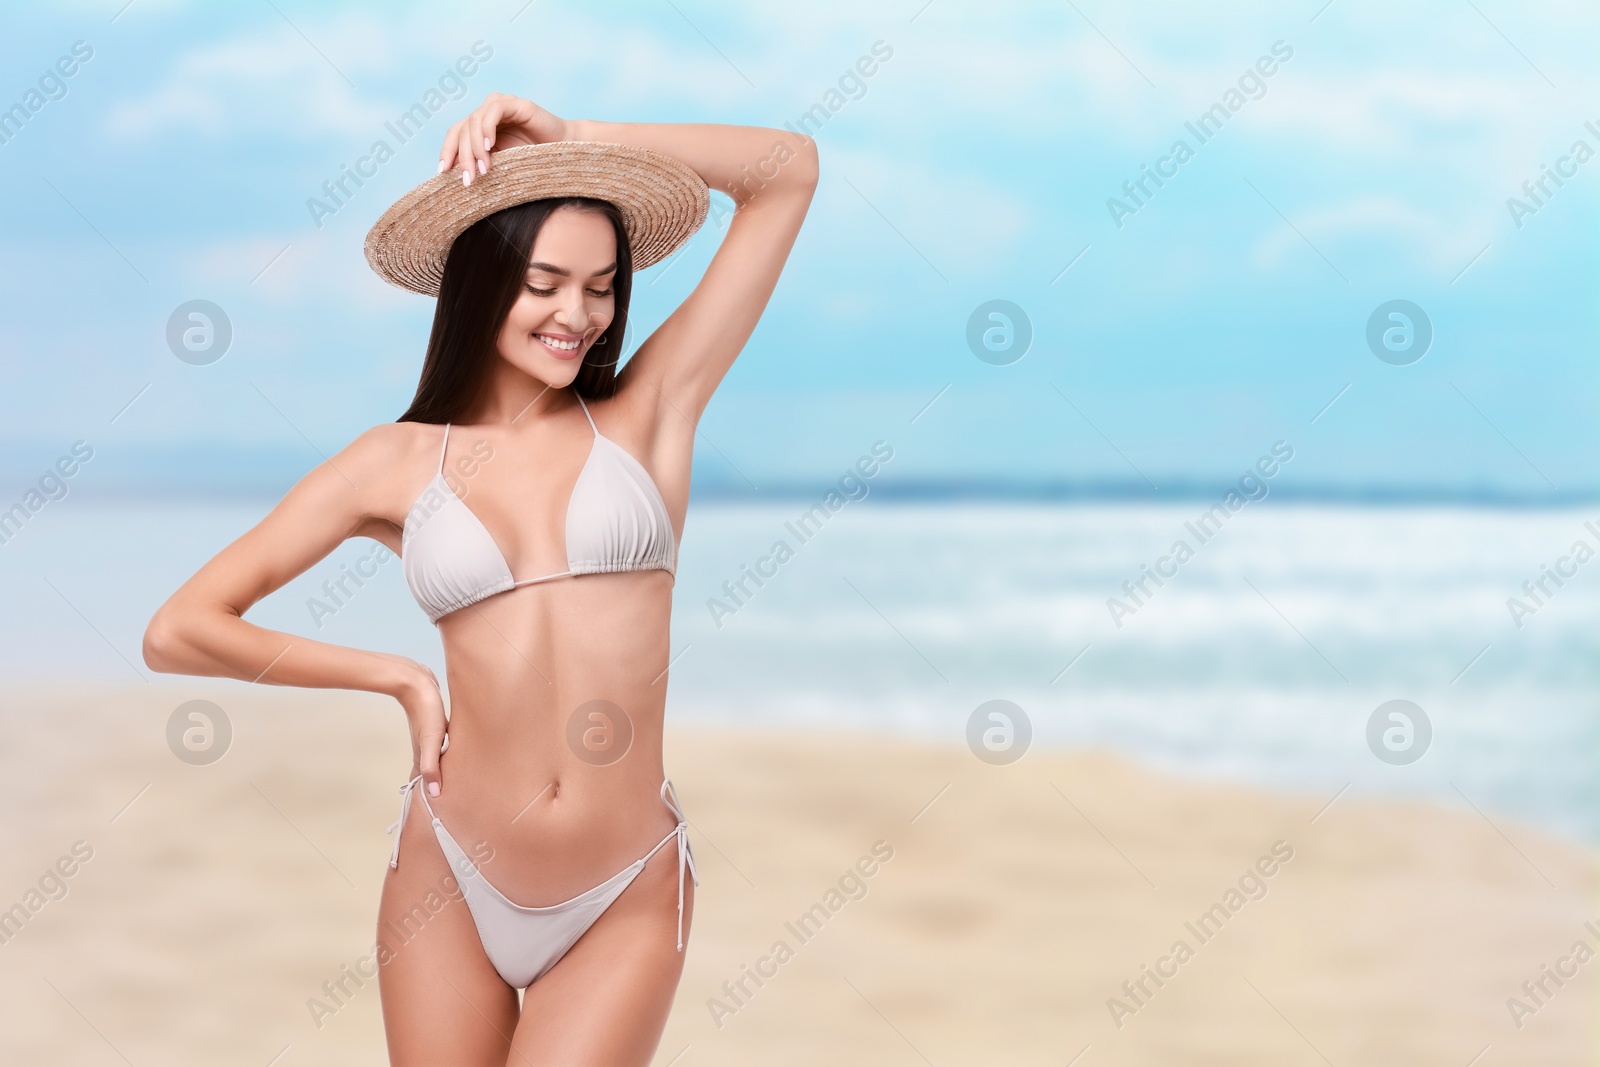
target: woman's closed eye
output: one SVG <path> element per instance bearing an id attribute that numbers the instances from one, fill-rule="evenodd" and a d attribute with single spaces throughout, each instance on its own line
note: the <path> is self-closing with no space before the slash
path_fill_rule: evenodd
<path id="1" fill-rule="evenodd" d="M 530 284 L 525 284 L 525 288 L 530 292 L 537 296 L 546 297 L 554 295 L 557 291 L 555 288 L 547 289 L 541 289 Z M 598 297 L 605 297 L 613 295 L 613 289 L 599 290 L 591 290 L 587 291 L 593 296 Z"/>

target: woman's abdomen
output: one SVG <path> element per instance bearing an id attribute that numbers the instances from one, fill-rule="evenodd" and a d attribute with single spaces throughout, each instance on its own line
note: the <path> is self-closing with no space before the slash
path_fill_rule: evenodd
<path id="1" fill-rule="evenodd" d="M 545 907 L 591 887 L 645 854 L 677 821 L 660 798 L 663 713 L 670 651 L 671 576 L 661 570 L 578 576 L 515 589 L 457 612 L 441 621 L 449 685 L 450 747 L 441 760 L 442 792 L 433 807 L 455 837 L 487 842 L 495 857 L 481 868 L 486 878 L 519 905 Z"/>

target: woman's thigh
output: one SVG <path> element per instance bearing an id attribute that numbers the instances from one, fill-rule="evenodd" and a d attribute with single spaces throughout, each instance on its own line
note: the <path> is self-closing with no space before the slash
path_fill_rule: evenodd
<path id="1" fill-rule="evenodd" d="M 562 1067 L 647 1067 L 660 1040 L 682 972 L 684 954 L 677 949 L 678 856 L 671 843 L 653 856 L 638 876 L 551 970 L 526 990 L 515 1038 L 511 1063 L 558 1064 Z M 685 871 L 683 925 L 686 951 L 694 896 L 694 884 Z"/>
<path id="2" fill-rule="evenodd" d="M 469 1067 L 504 1067 L 518 1019 L 517 993 L 500 978 L 485 954 L 475 924 L 419 800 L 413 802 L 398 833 L 402 835 L 398 868 L 387 870 L 378 916 L 379 984 L 390 1059 L 394 1067 L 438 1067 L 441 1063 Z M 493 866 L 492 860 L 484 864 L 486 875 Z"/>

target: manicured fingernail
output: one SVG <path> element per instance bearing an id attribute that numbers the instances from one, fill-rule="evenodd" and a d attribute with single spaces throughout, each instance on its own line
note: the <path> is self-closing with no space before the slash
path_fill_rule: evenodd
<path id="1" fill-rule="evenodd" d="M 477 162 L 478 171 L 480 175 L 487 173 L 488 165 L 486 160 L 480 158 Z"/>
<path id="2" fill-rule="evenodd" d="M 491 150 L 492 146 L 492 139 L 488 137 L 484 137 L 484 150 L 487 151 Z"/>
<path id="3" fill-rule="evenodd" d="M 448 166 L 448 161 L 441 159 L 437 169 L 436 174 L 442 174 Z"/>
<path id="4" fill-rule="evenodd" d="M 440 784 L 437 782 L 431 782 L 428 786 L 428 792 L 431 797 L 437 797 L 440 793 Z"/>
<path id="5" fill-rule="evenodd" d="M 472 176 L 470 169 L 466 169 L 464 168 L 462 172 L 462 180 L 464 186 L 470 186 Z"/>

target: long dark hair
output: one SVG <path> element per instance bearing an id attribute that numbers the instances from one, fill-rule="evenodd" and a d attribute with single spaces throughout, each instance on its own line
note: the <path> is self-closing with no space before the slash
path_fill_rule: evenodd
<path id="1" fill-rule="evenodd" d="M 448 254 L 418 388 L 410 407 L 397 420 L 437 424 L 457 420 L 476 396 L 495 357 L 499 332 L 525 283 L 529 260 L 538 232 L 554 210 L 566 205 L 600 212 L 612 222 L 617 244 L 617 270 L 613 280 L 615 315 L 609 327 L 585 354 L 572 387 L 585 400 L 612 396 L 627 323 L 632 277 L 631 254 L 621 213 L 612 202 L 581 196 L 534 200 L 493 213 L 469 227 L 455 239 Z"/>

